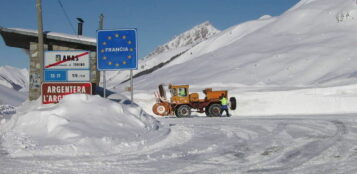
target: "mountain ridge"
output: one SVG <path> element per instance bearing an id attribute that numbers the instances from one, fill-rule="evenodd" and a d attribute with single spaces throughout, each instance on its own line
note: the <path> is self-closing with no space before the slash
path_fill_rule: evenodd
<path id="1" fill-rule="evenodd" d="M 7 66 L 1 66 L 0 69 L 0 85 L 13 89 L 17 91 L 28 91 L 28 75 L 29 77 L 28 70 L 26 69 L 21 69 L 14 67 L 6 65 Z"/>
<path id="2" fill-rule="evenodd" d="M 357 25 L 357 5 L 355 1 L 335 0 L 304 0 L 299 3 L 279 16 L 273 17 L 266 16 L 261 18 L 234 26 L 200 43 L 161 69 L 141 78 L 136 79 L 135 85 L 140 89 L 155 89 L 157 84 L 164 83 L 195 84 L 199 86 L 209 86 L 213 84 L 226 83 L 249 86 L 269 85 L 274 86 L 323 86 L 345 85 L 357 83 L 357 73 L 355 69 L 357 65 L 357 59 L 353 58 L 357 55 L 357 50 L 352 47 L 357 40 L 354 29 Z"/>

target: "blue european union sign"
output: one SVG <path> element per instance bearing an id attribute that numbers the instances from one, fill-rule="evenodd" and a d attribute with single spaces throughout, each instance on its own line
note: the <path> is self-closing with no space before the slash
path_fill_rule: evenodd
<path id="1" fill-rule="evenodd" d="M 97 33 L 97 70 L 109 70 L 130 69 L 137 69 L 138 62 L 137 57 L 137 46 L 136 29 L 124 29 L 120 30 L 99 30 Z"/>

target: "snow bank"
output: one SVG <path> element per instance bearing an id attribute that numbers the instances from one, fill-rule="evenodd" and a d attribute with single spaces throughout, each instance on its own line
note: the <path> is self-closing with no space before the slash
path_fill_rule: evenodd
<path id="1" fill-rule="evenodd" d="M 357 109 L 356 105 L 357 101 L 357 85 L 352 85 L 332 87 L 323 88 L 289 87 L 271 86 L 263 85 L 254 87 L 231 83 L 226 86 L 225 84 L 211 84 L 203 86 L 195 85 L 190 85 L 190 93 L 198 93 L 200 98 L 204 98 L 203 89 L 207 87 L 211 87 L 215 90 L 229 90 L 229 97 L 236 97 L 237 101 L 237 109 L 234 111 L 230 111 L 234 116 L 263 116 L 286 115 L 324 115 L 357 113 Z M 154 91 L 146 91 L 137 91 L 135 95 L 135 100 L 148 114 L 155 115 L 152 111 L 152 107 L 155 102 Z M 193 116 L 204 116 L 206 115 L 193 112 Z"/>
<path id="2" fill-rule="evenodd" d="M 118 153 L 139 148 L 146 140 L 149 137 L 155 136 L 157 131 L 160 127 L 159 122 L 154 118 L 148 115 L 135 105 L 128 104 L 124 97 L 119 103 L 104 99 L 98 96 L 92 96 L 80 94 L 66 96 L 58 105 L 42 105 L 39 100 L 34 102 L 26 102 L 18 109 L 18 113 L 0 127 L 0 135 L 1 133 L 4 148 L 8 151 L 11 156 L 24 156 L 61 155 L 78 155 L 99 154 Z"/>
<path id="3" fill-rule="evenodd" d="M 285 115 L 324 115 L 357 113 L 357 108 L 355 104 L 357 101 L 357 85 L 350 85 L 352 86 L 347 86 L 324 88 L 315 88 L 303 89 L 287 90 L 279 89 L 279 91 L 272 91 L 240 92 L 236 89 L 232 94 L 237 97 L 238 105 L 238 109 L 232 113 L 235 115 L 244 116 L 262 116 Z"/>

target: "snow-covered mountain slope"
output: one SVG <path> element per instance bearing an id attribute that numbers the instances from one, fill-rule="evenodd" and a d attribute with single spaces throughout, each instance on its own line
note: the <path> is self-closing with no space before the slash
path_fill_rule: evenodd
<path id="1" fill-rule="evenodd" d="M 144 58 L 139 60 L 138 70 L 134 71 L 134 75 L 138 76 L 144 74 L 150 73 L 160 68 L 164 65 L 170 62 L 183 53 L 194 46 L 204 41 L 220 32 L 219 30 L 215 28 L 212 24 L 208 22 L 203 22 L 205 23 L 200 24 L 185 32 L 175 37 L 170 41 L 160 46 Z M 115 72 L 108 72 L 108 87 L 112 88 L 121 83 L 129 78 L 129 71 L 117 71 Z"/>
<path id="2" fill-rule="evenodd" d="M 6 105 L 17 106 L 19 105 L 26 100 L 27 96 L 28 86 L 28 73 L 27 69 L 19 69 L 14 67 L 8 66 L 2 66 L 4 67 L 0 67 L 0 105 Z"/>
<path id="3" fill-rule="evenodd" d="M 218 30 L 207 21 L 205 22 L 196 26 L 189 30 L 177 36 L 173 39 L 167 43 L 156 48 L 153 52 L 149 54 L 146 58 L 156 55 L 175 49 L 183 47 L 191 46 L 196 44 L 207 39 L 221 31 Z"/>
<path id="4" fill-rule="evenodd" d="M 357 6 L 356 1 L 350 0 L 302 0 L 295 6 L 280 16 L 276 17 L 265 16 L 257 20 L 244 23 L 230 28 L 198 44 L 163 68 L 148 75 L 137 78 L 134 82 L 137 89 L 155 89 L 159 83 L 177 83 L 194 84 L 200 86 L 210 86 L 215 83 L 220 84 L 267 85 L 292 86 L 319 86 L 344 85 L 357 83 L 357 50 L 353 47 L 357 40 L 355 29 L 357 25 Z"/>
<path id="5" fill-rule="evenodd" d="M 2 66 L 4 67 L 0 67 L 0 85 L 2 85 L 6 87 L 11 88 L 17 91 L 28 91 L 28 70 L 26 69 L 20 69 L 10 66 Z"/>
<path id="6" fill-rule="evenodd" d="M 11 88 L 6 87 L 2 85 L 0 85 L 0 106 L 2 105 L 6 105 L 17 106 L 24 102 L 27 98 L 27 93 L 25 92 L 16 91 Z"/>

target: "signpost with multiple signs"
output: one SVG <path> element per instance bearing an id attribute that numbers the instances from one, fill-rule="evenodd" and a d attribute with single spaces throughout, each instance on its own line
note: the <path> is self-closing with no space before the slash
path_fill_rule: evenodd
<path id="1" fill-rule="evenodd" d="M 42 85 L 42 101 L 44 104 L 57 103 L 66 95 L 75 93 L 92 94 L 92 85 L 90 82 L 90 51 L 46 51 L 44 58 L 44 82 Z M 83 82 L 85 83 L 78 83 Z"/>
<path id="2" fill-rule="evenodd" d="M 90 57 L 89 59 L 90 52 L 86 51 L 45 51 L 44 70 L 44 81 L 47 82 L 90 82 Z"/>
<path id="3" fill-rule="evenodd" d="M 44 81 L 42 85 L 42 101 L 44 104 L 57 103 L 66 95 L 75 93 L 92 94 L 92 85 L 90 82 L 90 51 L 46 51 L 44 58 L 44 70 L 43 77 Z M 123 29 L 119 30 L 99 30 L 97 33 L 97 69 L 101 71 L 110 70 L 131 70 L 131 99 L 133 102 L 133 94 L 132 71 L 138 67 L 137 44 L 136 29 Z M 104 77 L 104 84 L 106 83 Z"/>

